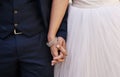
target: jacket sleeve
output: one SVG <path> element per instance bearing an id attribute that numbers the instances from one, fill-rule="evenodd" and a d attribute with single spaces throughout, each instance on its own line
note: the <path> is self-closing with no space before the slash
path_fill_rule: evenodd
<path id="1" fill-rule="evenodd" d="M 67 9 L 64 17 L 61 24 L 59 29 L 57 33 L 57 38 L 59 36 L 64 38 L 66 41 L 67 37 L 67 23 L 68 13 L 68 9 Z"/>

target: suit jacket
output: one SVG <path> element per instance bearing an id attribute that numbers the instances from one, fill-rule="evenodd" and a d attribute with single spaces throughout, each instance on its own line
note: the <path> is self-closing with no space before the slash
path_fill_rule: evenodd
<path id="1" fill-rule="evenodd" d="M 0 18 L 0 38 L 4 39 L 6 37 L 12 32 L 13 32 L 15 28 L 19 30 L 24 34 L 28 36 L 31 36 L 36 34 L 40 32 L 41 31 L 45 30 L 47 32 L 49 27 L 49 23 L 50 17 L 51 6 L 52 0 L 32 0 L 34 1 L 30 0 L 14 0 L 15 1 L 11 0 L 0 0 L 0 13 L 1 11 Z M 61 36 L 66 39 L 67 31 L 67 11 L 66 14 L 62 22 L 58 32 L 57 35 L 57 36 Z M 12 11 L 14 10 L 17 9 L 19 13 L 17 14 L 13 14 Z M 19 25 L 17 27 L 14 25 L 17 21 L 17 24 L 19 21 Z M 12 7 L 12 2 L 13 4 L 14 2 L 13 6 Z"/>

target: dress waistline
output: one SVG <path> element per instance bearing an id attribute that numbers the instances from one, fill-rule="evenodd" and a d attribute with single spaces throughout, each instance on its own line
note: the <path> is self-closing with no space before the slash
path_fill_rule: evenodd
<path id="1" fill-rule="evenodd" d="M 80 3 L 74 3 L 73 1 L 72 6 L 74 6 L 80 8 L 94 8 L 101 7 L 114 6 L 120 5 L 120 4 L 119 0 L 118 2 L 112 2 L 108 3 L 110 2 L 106 3 L 108 2 L 104 3 L 97 3 L 99 4 L 95 3 L 97 4 L 93 3 L 88 3 L 90 4 L 86 3 L 82 3 L 78 2 Z"/>

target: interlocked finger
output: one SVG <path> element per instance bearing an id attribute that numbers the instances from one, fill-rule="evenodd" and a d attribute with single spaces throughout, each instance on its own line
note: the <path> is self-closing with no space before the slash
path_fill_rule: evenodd
<path id="1" fill-rule="evenodd" d="M 65 48 L 61 47 L 63 46 L 58 45 L 55 47 L 59 48 L 57 49 L 61 51 L 59 52 L 62 52 L 64 56 L 68 56 L 67 55 Z"/>

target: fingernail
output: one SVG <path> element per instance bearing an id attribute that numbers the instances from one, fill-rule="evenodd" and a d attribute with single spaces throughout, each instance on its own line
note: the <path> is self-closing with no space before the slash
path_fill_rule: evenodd
<path id="1" fill-rule="evenodd" d="M 55 64 L 52 63 L 51 65 L 53 66 Z"/>
<path id="2" fill-rule="evenodd" d="M 57 45 L 56 47 L 59 48 L 61 46 Z"/>

